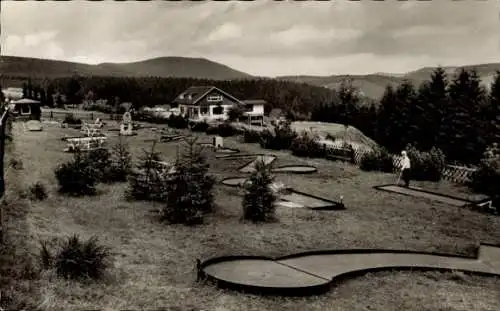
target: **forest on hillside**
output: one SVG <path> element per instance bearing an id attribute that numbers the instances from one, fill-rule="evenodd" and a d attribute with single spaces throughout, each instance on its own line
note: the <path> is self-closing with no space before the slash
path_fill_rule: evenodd
<path id="1" fill-rule="evenodd" d="M 189 87 L 195 85 L 214 85 L 240 99 L 265 99 L 268 103 L 267 111 L 276 108 L 281 108 L 291 120 L 308 120 L 346 124 L 356 127 L 391 152 L 400 152 L 408 143 L 424 151 L 437 147 L 445 153 L 449 161 L 472 164 L 478 163 L 486 147 L 500 140 L 500 71 L 496 76 L 489 91 L 482 86 L 478 75 L 474 69 L 458 71 L 454 77 L 448 77 L 443 68 L 437 68 L 428 80 L 417 86 L 407 80 L 396 87 L 388 85 L 384 94 L 378 101 L 368 101 L 360 96 L 357 89 L 348 81 L 344 81 L 337 90 L 286 81 L 270 79 L 262 79 L 219 81 L 184 78 L 128 78 L 106 77 L 84 77 L 76 76 L 49 80 L 40 85 L 29 81 L 22 86 L 25 97 L 39 98 L 44 104 L 50 106 L 61 105 L 61 94 L 65 95 L 67 104 L 78 104 L 85 100 L 106 99 L 109 104 L 115 107 L 122 102 L 131 102 L 136 109 L 140 107 L 169 104 L 176 96 Z"/>

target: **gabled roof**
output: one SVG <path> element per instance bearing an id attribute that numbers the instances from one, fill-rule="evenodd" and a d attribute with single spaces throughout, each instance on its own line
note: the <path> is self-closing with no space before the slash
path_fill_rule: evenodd
<path id="1" fill-rule="evenodd" d="M 224 95 L 229 98 L 237 102 L 237 103 L 241 103 L 241 101 L 233 96 L 229 94 L 214 86 L 192 86 L 180 94 L 175 98 L 173 102 L 179 104 L 185 104 L 194 105 L 198 102 L 205 96 L 214 90 L 216 90 Z M 188 99 L 189 95 L 191 95 L 191 100 Z M 181 95 L 183 97 L 181 100 Z"/>
<path id="2" fill-rule="evenodd" d="M 40 104 L 40 101 L 36 100 L 28 99 L 24 98 L 19 100 L 13 101 L 12 100 L 11 104 Z"/>

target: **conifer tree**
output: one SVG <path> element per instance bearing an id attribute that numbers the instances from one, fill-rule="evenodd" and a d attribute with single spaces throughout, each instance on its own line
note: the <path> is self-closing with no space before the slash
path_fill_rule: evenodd
<path id="1" fill-rule="evenodd" d="M 352 84 L 351 80 L 343 80 L 339 88 L 338 92 L 340 101 L 341 109 L 343 113 L 341 116 L 342 124 L 345 126 L 344 141 L 346 140 L 348 126 L 352 124 L 356 116 L 359 112 L 359 104 L 360 100 L 356 90 Z"/>
<path id="2" fill-rule="evenodd" d="M 473 70 L 469 72 L 462 69 L 458 74 L 451 84 L 449 92 L 450 96 L 450 105 L 443 123 L 448 126 L 444 132 L 447 138 L 448 144 L 446 150 L 449 158 L 463 163 L 474 163 L 479 160 L 484 150 L 485 146 L 484 131 L 485 133 L 485 122 L 481 112 L 481 107 L 485 104 L 486 96 L 485 90 L 480 84 L 480 80 L 476 72 Z"/>
<path id="3" fill-rule="evenodd" d="M 245 220 L 249 220 L 253 222 L 267 222 L 275 220 L 275 206 L 276 196 L 270 187 L 274 179 L 268 166 L 267 167 L 263 161 L 258 161 L 256 164 L 255 170 L 249 178 L 248 182 L 245 186 L 245 192 L 242 203 L 243 209 L 243 217 Z"/>
<path id="4" fill-rule="evenodd" d="M 396 110 L 397 110 L 396 103 L 396 95 L 394 89 L 391 85 L 387 85 L 384 94 L 381 99 L 379 109 L 378 116 L 376 124 L 376 139 L 380 145 L 386 147 L 389 151 L 394 152 L 395 150 L 392 140 L 394 136 L 394 131 L 393 124 L 395 124 Z"/>
<path id="5" fill-rule="evenodd" d="M 396 91 L 396 108 L 395 124 L 393 125 L 395 134 L 393 138 L 394 143 L 397 150 L 403 149 L 407 144 L 412 142 L 410 122 L 413 122 L 411 114 L 414 109 L 415 101 L 416 103 L 417 94 L 413 85 L 410 81 L 405 81 L 399 85 Z"/>
<path id="6" fill-rule="evenodd" d="M 177 161 L 175 165 L 175 170 L 166 181 L 166 204 L 163 209 L 162 214 L 162 219 L 172 223 L 180 223 L 188 225 L 194 225 L 202 223 L 204 215 L 213 211 L 214 205 L 214 198 L 212 190 L 215 182 L 214 178 L 208 174 L 209 166 L 201 150 L 196 144 L 196 138 L 191 139 L 189 137 L 186 141 L 186 149 Z"/>
<path id="7" fill-rule="evenodd" d="M 486 113 L 488 124 L 487 123 L 489 135 L 487 137 L 487 141 L 488 145 L 495 143 L 500 144 L 500 71 L 497 71 L 493 82 L 492 82 L 488 99 L 488 108 Z"/>
<path id="8" fill-rule="evenodd" d="M 4 94 L 3 91 L 1 84 L 0 87 L 0 104 L 3 105 L 6 99 Z"/>

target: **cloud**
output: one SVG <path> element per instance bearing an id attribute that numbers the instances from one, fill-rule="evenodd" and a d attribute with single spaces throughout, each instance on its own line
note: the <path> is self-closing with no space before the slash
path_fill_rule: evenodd
<path id="1" fill-rule="evenodd" d="M 208 1 L 97 2 L 83 1 L 57 2 L 24 2 L 2 1 L 2 53 L 16 55 L 96 62 L 131 61 L 162 56 L 188 56 L 209 58 L 241 70 L 257 74 L 290 74 L 294 69 L 296 74 L 324 74 L 381 71 L 409 71 L 421 66 L 451 63 L 479 63 L 489 61 L 500 61 L 498 32 L 499 26 L 498 9 L 496 1 L 442 1 L 410 2 L 378 1 L 320 1 L 314 2 L 276 1 L 228 2 Z"/>
<path id="2" fill-rule="evenodd" d="M 233 40 L 238 38 L 241 37 L 242 33 L 241 27 L 233 23 L 226 23 L 219 26 L 214 30 L 214 31 L 209 34 L 207 40 L 208 42 L 226 40 Z"/>

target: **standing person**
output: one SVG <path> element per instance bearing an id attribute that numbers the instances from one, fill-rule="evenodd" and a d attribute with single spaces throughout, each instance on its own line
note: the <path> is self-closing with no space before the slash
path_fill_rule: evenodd
<path id="1" fill-rule="evenodd" d="M 402 163 L 401 172 L 401 176 L 404 182 L 404 186 L 406 187 L 410 187 L 409 186 L 411 175 L 411 163 L 406 151 L 402 151 L 401 153 L 402 157 Z"/>

